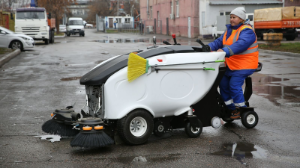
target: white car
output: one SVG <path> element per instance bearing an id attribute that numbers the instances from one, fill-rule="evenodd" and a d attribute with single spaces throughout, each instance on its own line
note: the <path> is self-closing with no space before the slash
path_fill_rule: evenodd
<path id="1" fill-rule="evenodd" d="M 12 31 L 7 29 L 0 26 L 0 47 L 6 48 L 19 49 L 22 51 L 23 51 L 26 49 L 33 48 L 35 44 L 33 38 L 29 36 L 22 34 L 17 34 L 13 32 Z"/>
<path id="2" fill-rule="evenodd" d="M 93 28 L 93 24 L 86 24 L 86 28 Z"/>
<path id="3" fill-rule="evenodd" d="M 66 25 L 59 25 L 59 32 L 65 33 L 66 31 Z"/>

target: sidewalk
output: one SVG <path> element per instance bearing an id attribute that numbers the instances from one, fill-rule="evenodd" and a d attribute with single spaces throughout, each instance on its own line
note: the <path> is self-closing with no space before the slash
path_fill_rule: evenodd
<path id="1" fill-rule="evenodd" d="M 18 49 L 16 50 L 11 50 L 11 53 L 10 51 L 4 54 L 0 54 L 0 68 L 6 63 L 10 61 L 10 60 L 14 58 L 22 52 Z M 8 50 L 10 50 L 9 48 Z"/>

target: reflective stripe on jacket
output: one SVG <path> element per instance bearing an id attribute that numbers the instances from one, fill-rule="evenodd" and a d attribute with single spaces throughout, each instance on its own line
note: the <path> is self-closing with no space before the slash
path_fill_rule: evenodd
<path id="1" fill-rule="evenodd" d="M 236 31 L 232 31 L 232 33 L 228 39 L 226 41 L 227 31 L 225 33 L 223 37 L 223 46 L 228 48 L 231 56 L 229 58 L 225 57 L 226 63 L 230 70 L 254 69 L 256 69 L 258 65 L 258 56 L 259 54 L 258 49 L 257 38 L 255 41 L 247 50 L 241 53 L 236 54 L 231 51 L 229 47 L 231 45 L 237 41 L 239 37 L 240 33 L 243 29 L 248 28 L 252 30 L 253 31 L 252 27 L 247 25 L 241 25 Z"/>

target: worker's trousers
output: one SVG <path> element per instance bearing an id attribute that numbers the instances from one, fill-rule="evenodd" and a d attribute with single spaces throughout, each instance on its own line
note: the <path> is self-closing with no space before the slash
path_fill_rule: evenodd
<path id="1" fill-rule="evenodd" d="M 244 70 L 238 71 L 240 70 L 235 71 L 231 71 L 227 69 L 221 81 L 219 86 L 220 90 L 221 96 L 228 108 L 228 109 L 233 110 L 235 110 L 237 106 L 238 107 L 246 107 L 244 97 L 242 86 L 244 82 L 245 78 L 246 78 L 252 74 L 253 74 L 254 71 L 250 70 Z"/>

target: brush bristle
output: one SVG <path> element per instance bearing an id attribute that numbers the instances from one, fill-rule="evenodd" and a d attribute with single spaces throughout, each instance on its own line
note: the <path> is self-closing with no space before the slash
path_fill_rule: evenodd
<path id="1" fill-rule="evenodd" d="M 146 73 L 147 61 L 147 60 L 133 53 L 131 53 L 129 54 L 128 63 L 128 68 L 127 77 L 129 82 L 133 81 L 134 80 L 145 73 Z"/>
<path id="2" fill-rule="evenodd" d="M 47 121 L 42 125 L 42 130 L 47 133 L 52 134 L 63 136 L 68 136 L 66 137 L 73 136 L 74 136 L 78 134 L 79 132 L 78 130 L 72 129 L 73 127 L 72 125 L 68 125 L 62 124 L 57 122 L 52 119 L 51 119 Z"/>
<path id="3" fill-rule="evenodd" d="M 92 148 L 103 147 L 114 144 L 114 142 L 105 132 L 101 131 L 102 132 L 92 133 L 81 133 L 77 134 L 75 138 L 71 141 L 70 145 L 73 147 L 77 146 L 79 147 Z"/>

